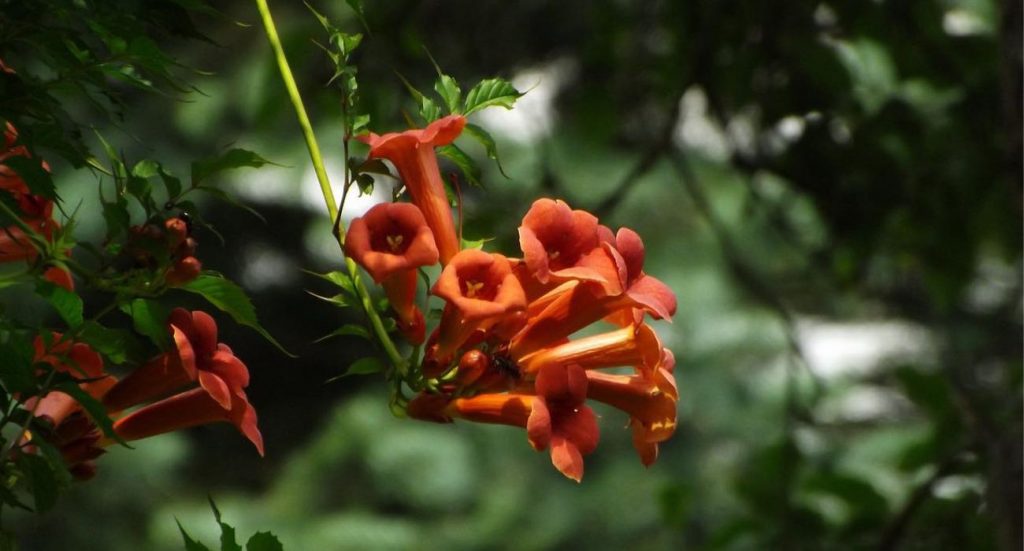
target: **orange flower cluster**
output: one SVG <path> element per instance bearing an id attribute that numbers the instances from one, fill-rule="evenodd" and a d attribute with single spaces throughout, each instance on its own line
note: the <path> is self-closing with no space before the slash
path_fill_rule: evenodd
<path id="1" fill-rule="evenodd" d="M 48 240 L 52 239 L 55 231 L 61 226 L 52 217 L 54 204 L 52 200 L 33 194 L 23 179 L 4 162 L 14 157 L 32 158 L 25 145 L 17 145 L 18 133 L 14 126 L 7 122 L 4 134 L 4 146 L 0 153 L 0 189 L 10 194 L 18 205 L 21 221 L 36 233 Z M 12 225 L 0 229 L 0 263 L 23 261 L 35 261 L 39 255 L 39 251 L 19 225 Z M 44 278 L 69 290 L 73 290 L 73 282 L 69 273 L 62 269 L 51 266 L 44 271 Z M 40 165 L 49 172 L 49 166 L 42 160 Z"/>
<path id="2" fill-rule="evenodd" d="M 81 380 L 81 389 L 102 403 L 114 422 L 114 432 L 124 440 L 131 441 L 186 428 L 217 422 L 229 422 L 235 425 L 263 455 L 263 440 L 257 425 L 257 416 L 244 391 L 250 381 L 248 369 L 225 344 L 217 342 L 217 324 L 207 313 L 177 308 L 171 312 L 168 328 L 173 344 L 172 349 L 155 357 L 120 380 L 104 371 L 102 358 L 86 344 L 70 342 L 57 333 L 49 346 L 40 339 L 36 340 L 36 362 L 49 362 L 57 371 L 70 374 Z M 26 407 L 53 427 L 51 433 L 43 436 L 59 448 L 72 474 L 81 479 L 91 478 L 96 472 L 95 461 L 113 441 L 104 438 L 73 397 L 63 392 L 53 391 L 27 402 Z M 139 405 L 143 406 L 124 415 L 125 410 Z"/>
<path id="3" fill-rule="evenodd" d="M 371 147 L 370 157 L 390 159 L 409 192 L 413 204 L 391 203 L 378 205 L 352 224 L 345 243 L 346 253 L 381 283 L 394 309 L 400 330 L 409 341 L 419 346 L 425 335 L 423 316 L 415 304 L 417 268 L 441 262 L 443 270 L 430 292 L 446 302 L 440 322 L 427 340 L 420 373 L 431 381 L 407 406 L 411 417 L 445 423 L 457 419 L 525 427 L 529 443 L 537 450 L 549 449 L 554 467 L 577 482 L 583 476 L 583 457 L 595 450 L 599 437 L 596 419 L 586 400 L 605 403 L 628 413 L 635 447 L 644 466 L 657 459 L 658 445 L 674 434 L 678 395 L 673 374 L 674 358 L 644 319 L 670 319 L 676 309 L 675 295 L 665 284 L 644 272 L 644 246 L 638 235 L 626 227 L 614 233 L 590 214 L 549 198 L 536 200 L 519 227 L 521 260 L 473 249 L 461 250 L 433 148 L 453 141 L 465 125 L 465 118 L 453 114 L 420 129 L 364 138 Z M 569 337 L 603 320 L 617 329 L 580 338 Z M 632 368 L 629 374 L 607 373 L 603 368 Z"/>

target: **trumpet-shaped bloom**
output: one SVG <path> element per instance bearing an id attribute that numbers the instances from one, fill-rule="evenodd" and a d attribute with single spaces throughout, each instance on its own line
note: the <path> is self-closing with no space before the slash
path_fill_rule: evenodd
<path id="1" fill-rule="evenodd" d="M 212 317 L 201 311 L 190 312 L 178 307 L 170 315 L 169 328 L 174 344 L 173 349 L 151 360 L 125 377 L 104 396 L 104 403 L 109 410 L 117 411 L 164 396 L 196 381 L 211 398 L 224 409 L 230 409 L 237 396 L 244 396 L 243 388 L 249 384 L 248 368 L 233 353 L 227 345 L 217 342 L 217 326 Z"/>
<path id="2" fill-rule="evenodd" d="M 465 127 L 466 119 L 459 115 L 451 115 L 433 122 L 423 129 L 413 129 L 402 132 L 379 135 L 373 133 L 359 138 L 370 146 L 369 158 L 385 158 L 393 163 L 410 194 L 413 203 L 419 207 L 434 236 L 441 262 L 446 265 L 460 248 L 451 209 L 437 162 L 435 147 L 446 145 L 454 141 Z"/>
<path id="3" fill-rule="evenodd" d="M 445 268 L 431 292 L 447 301 L 440 325 L 438 342 L 432 353 L 435 358 L 449 358 L 466 340 L 474 331 L 489 328 L 509 314 L 523 310 L 526 304 L 525 296 L 518 280 L 513 273 L 509 262 L 503 255 L 488 253 L 474 249 L 467 249 L 458 253 Z"/>
<path id="4" fill-rule="evenodd" d="M 584 474 L 583 456 L 596 450 L 599 438 L 599 433 L 595 415 L 585 403 L 587 395 L 588 379 L 585 371 L 577 365 L 566 366 L 550 364 L 541 369 L 535 383 L 537 398 L 534 402 L 527 424 L 527 432 L 530 443 L 536 450 L 543 450 L 549 447 L 553 465 L 566 476 L 579 482 Z"/>
<path id="5" fill-rule="evenodd" d="M 666 349 L 661 364 L 651 376 L 639 375 L 628 376 L 589 371 L 585 374 L 588 380 L 587 397 L 618 408 L 631 416 L 630 425 L 633 431 L 633 442 L 644 465 L 650 465 L 657 459 L 658 443 L 666 440 L 674 433 L 676 426 L 678 393 L 673 373 L 674 356 Z"/>
<path id="6" fill-rule="evenodd" d="M 131 441 L 178 430 L 218 422 L 230 422 L 251 441 L 262 457 L 264 453 L 263 439 L 257 425 L 257 414 L 243 391 L 230 394 L 227 407 L 213 398 L 211 394 L 202 388 L 196 388 L 172 396 L 139 409 L 114 422 L 114 430 L 123 440 Z"/>
<path id="7" fill-rule="evenodd" d="M 529 273 L 541 283 L 546 285 L 550 280 L 583 279 L 605 282 L 605 278 L 598 271 L 580 264 L 582 260 L 598 246 L 598 219 L 586 211 L 572 209 L 563 201 L 543 198 L 535 201 L 525 216 L 519 229 L 520 245 L 524 255 L 523 260 Z"/>
<path id="8" fill-rule="evenodd" d="M 398 315 L 399 327 L 409 340 L 415 344 L 422 343 L 425 335 L 425 325 L 423 314 L 415 304 L 418 278 L 416 268 L 437 263 L 439 255 L 432 233 L 418 207 L 407 203 L 385 203 L 374 206 L 363 217 L 353 220 L 345 239 L 345 253 L 368 271 L 375 282 L 382 284 L 392 307 Z"/>

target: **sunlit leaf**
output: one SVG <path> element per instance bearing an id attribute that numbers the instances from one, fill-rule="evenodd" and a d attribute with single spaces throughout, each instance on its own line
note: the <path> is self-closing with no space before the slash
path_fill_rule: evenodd
<path id="1" fill-rule="evenodd" d="M 180 288 L 202 296 L 213 305 L 228 314 L 238 323 L 252 328 L 286 355 L 295 356 L 289 352 L 273 337 L 262 327 L 258 321 L 255 308 L 243 290 L 233 282 L 222 277 L 209 274 L 204 274 Z"/>
<path id="2" fill-rule="evenodd" d="M 523 95 L 508 81 L 498 78 L 482 80 L 467 93 L 463 110 L 463 114 L 468 115 L 474 112 L 493 106 L 500 106 L 510 110 L 517 99 Z"/>

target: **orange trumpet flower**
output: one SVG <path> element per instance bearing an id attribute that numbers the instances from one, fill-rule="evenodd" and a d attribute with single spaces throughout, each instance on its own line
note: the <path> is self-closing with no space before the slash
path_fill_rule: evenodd
<path id="1" fill-rule="evenodd" d="M 466 124 L 465 118 L 459 115 L 450 115 L 431 123 L 425 128 L 381 135 L 371 133 L 358 139 L 370 146 L 369 158 L 383 158 L 392 162 L 398 170 L 400 177 L 410 194 L 413 203 L 419 207 L 434 237 L 442 264 L 447 264 L 460 249 L 451 209 L 438 166 L 435 147 L 449 144 L 457 138 Z"/>
<path id="2" fill-rule="evenodd" d="M 524 217 L 518 231 L 522 250 L 524 255 L 523 260 L 528 272 L 542 284 L 547 284 L 552 280 L 558 282 L 570 279 L 581 279 L 605 282 L 605 277 L 596 270 L 580 263 L 586 256 L 599 246 L 597 218 L 584 210 L 573 210 L 563 201 L 543 198 L 535 201 Z"/>
<path id="3" fill-rule="evenodd" d="M 605 403 L 623 411 L 631 416 L 630 425 L 633 430 L 633 442 L 644 465 L 649 466 L 657 459 L 658 443 L 666 440 L 674 433 L 676 426 L 678 393 L 672 371 L 675 363 L 674 356 L 666 348 L 660 365 L 651 376 L 637 375 L 615 375 L 594 371 L 587 371 L 587 397 Z"/>
<path id="4" fill-rule="evenodd" d="M 33 342 L 35 351 L 34 362 L 44 362 L 50 364 L 56 371 L 66 373 L 86 381 L 79 384 L 82 389 L 94 398 L 102 396 L 116 381 L 113 377 L 105 373 L 102 358 L 87 344 L 68 341 L 59 333 L 52 333 L 52 339 L 49 347 L 39 335 Z M 38 417 L 45 417 L 56 427 L 76 411 L 80 410 L 81 406 L 71 395 L 58 391 L 52 391 L 41 397 L 28 399 L 26 407 Z"/>
<path id="5" fill-rule="evenodd" d="M 418 278 L 417 268 L 437 263 L 439 255 L 432 233 L 418 207 L 408 203 L 385 203 L 374 206 L 362 217 L 352 221 L 345 240 L 345 253 L 364 268 L 378 284 L 382 284 L 392 307 L 398 315 L 399 327 L 408 340 L 417 345 L 423 342 L 425 334 L 425 323 L 423 315 L 415 303 Z"/>
<path id="6" fill-rule="evenodd" d="M 507 257 L 474 249 L 467 249 L 458 253 L 444 269 L 431 292 L 447 301 L 439 327 L 438 343 L 431 350 L 432 357 L 444 363 L 466 340 L 475 331 L 488 329 L 505 317 L 525 308 L 526 302 L 522 287 L 512 271 Z"/>
<path id="7" fill-rule="evenodd" d="M 139 409 L 114 422 L 114 431 L 127 442 L 178 430 L 216 422 L 230 422 L 252 442 L 261 456 L 264 455 L 263 439 L 257 425 L 257 414 L 243 391 L 234 392 L 229 397 L 229 402 L 226 407 L 203 388 L 196 388 L 167 398 Z"/>
<path id="8" fill-rule="evenodd" d="M 224 409 L 230 409 L 237 396 L 244 396 L 243 388 L 249 384 L 249 373 L 244 363 L 236 357 L 227 345 L 217 342 L 217 326 L 212 317 L 201 311 L 190 312 L 177 307 L 170 315 L 169 328 L 174 344 L 174 349 L 151 360 L 128 375 L 107 392 L 104 398 L 104 404 L 110 411 L 117 411 L 164 396 L 196 381 L 211 398 Z"/>

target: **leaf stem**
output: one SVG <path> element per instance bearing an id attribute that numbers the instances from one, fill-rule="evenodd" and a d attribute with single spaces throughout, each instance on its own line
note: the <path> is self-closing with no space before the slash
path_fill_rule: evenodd
<path id="1" fill-rule="evenodd" d="M 335 233 L 339 245 L 343 248 L 345 229 L 341 222 L 338 204 L 335 198 L 312 127 L 282 46 L 268 5 L 266 0 L 255 0 L 269 41 L 277 62 L 279 70 L 303 133 L 331 221 L 335 226 Z M 390 337 L 379 315 L 374 306 L 372 298 L 362 281 L 356 264 L 352 259 L 345 257 L 345 264 L 361 303 L 379 342 L 384 352 L 399 374 L 404 377 L 407 371 L 407 363 Z M 346 157 L 346 171 L 348 161 Z"/>

